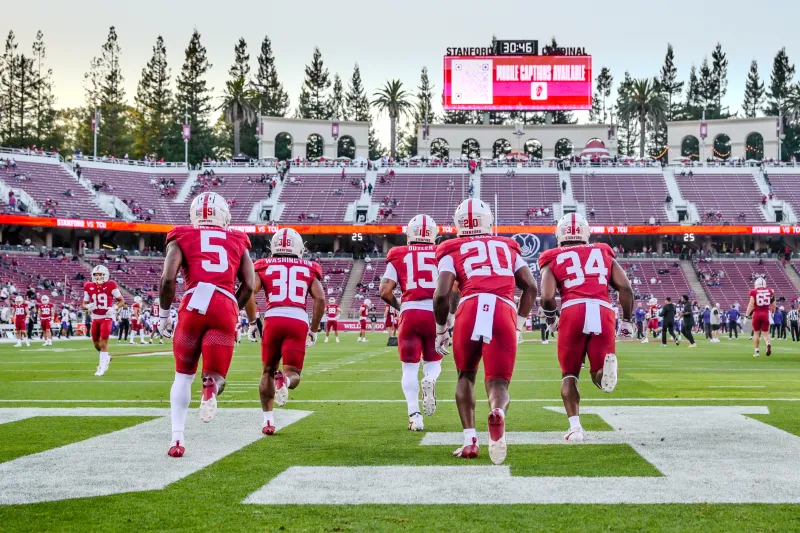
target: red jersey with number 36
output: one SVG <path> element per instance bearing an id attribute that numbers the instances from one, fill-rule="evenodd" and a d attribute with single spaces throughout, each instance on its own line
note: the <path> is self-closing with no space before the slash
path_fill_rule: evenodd
<path id="1" fill-rule="evenodd" d="M 772 302 L 774 298 L 774 293 L 773 289 L 765 288 L 754 289 L 756 288 L 750 290 L 749 295 L 754 299 L 754 312 L 763 313 L 768 313 Z"/>
<path id="2" fill-rule="evenodd" d="M 322 280 L 322 272 L 320 264 L 312 261 L 290 257 L 272 257 L 257 260 L 254 265 L 256 273 L 260 278 L 267 297 L 267 306 L 265 316 L 270 316 L 270 311 L 280 307 L 297 308 L 306 314 L 306 301 L 314 279 Z"/>
<path id="3" fill-rule="evenodd" d="M 459 284 L 462 298 L 482 293 L 492 294 L 514 302 L 515 272 L 520 268 L 528 266 L 521 257 L 519 244 L 511 238 L 492 236 L 486 236 L 462 237 L 446 241 L 438 245 L 436 252 L 439 273 L 445 271 L 454 273 Z"/>
<path id="4" fill-rule="evenodd" d="M 558 286 L 558 290 L 563 302 L 578 299 L 595 299 L 610 303 L 608 291 L 608 285 L 615 256 L 611 247 L 604 243 L 591 243 L 593 244 L 559 247 L 545 251 L 539 258 L 539 268 L 549 267 L 556 279 Z"/>
<path id="5" fill-rule="evenodd" d="M 396 283 L 402 292 L 402 302 L 432 300 L 438 274 L 436 255 L 437 245 L 409 245 L 392 247 L 387 256 L 387 265 L 383 278 L 392 280 Z"/>
<path id="6" fill-rule="evenodd" d="M 178 226 L 168 233 L 166 242 L 175 241 L 181 249 L 183 256 L 182 268 L 184 272 L 186 290 L 193 288 L 200 282 L 208 283 L 234 294 L 237 275 L 242 257 L 251 247 L 249 237 L 243 232 L 211 226 Z"/>

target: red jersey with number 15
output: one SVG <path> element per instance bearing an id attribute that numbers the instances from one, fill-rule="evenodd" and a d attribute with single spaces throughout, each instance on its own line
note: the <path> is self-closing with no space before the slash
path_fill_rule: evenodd
<path id="1" fill-rule="evenodd" d="M 184 273 L 186 290 L 193 288 L 200 282 L 208 283 L 234 294 L 237 275 L 242 257 L 251 247 L 249 237 L 243 232 L 211 226 L 178 226 L 169 232 L 166 239 L 167 245 L 174 240 L 181 249 L 183 256 L 182 268 Z"/>
<path id="2" fill-rule="evenodd" d="M 454 272 L 463 298 L 482 293 L 489 293 L 513 302 L 515 285 L 515 272 L 520 268 L 528 266 L 521 257 L 519 244 L 511 238 L 486 235 L 486 236 L 463 237 L 448 240 L 438 245 L 436 252 L 439 272 Z"/>
<path id="3" fill-rule="evenodd" d="M 256 273 L 260 278 L 267 296 L 267 305 L 265 317 L 270 316 L 272 310 L 281 307 L 295 308 L 301 310 L 307 321 L 306 306 L 306 301 L 314 279 L 322 280 L 322 272 L 320 264 L 312 261 L 291 257 L 276 256 L 257 260 L 254 265 Z"/>
<path id="4" fill-rule="evenodd" d="M 432 300 L 438 274 L 436 255 L 437 245 L 408 245 L 392 247 L 387 256 L 387 265 L 383 278 L 392 280 L 397 284 L 402 292 L 402 303 L 408 302 Z"/>
<path id="5" fill-rule="evenodd" d="M 749 295 L 754 299 L 754 312 L 763 313 L 769 312 L 771 304 L 774 299 L 774 293 L 773 289 L 765 288 L 754 289 L 756 288 L 750 290 Z"/>
<path id="6" fill-rule="evenodd" d="M 595 299 L 610 303 L 608 291 L 608 284 L 615 256 L 614 251 L 606 243 L 593 243 L 591 244 L 559 247 L 545 251 L 539 258 L 539 264 L 540 270 L 548 266 L 556 279 L 558 286 L 558 290 L 563 302 L 578 299 Z"/>

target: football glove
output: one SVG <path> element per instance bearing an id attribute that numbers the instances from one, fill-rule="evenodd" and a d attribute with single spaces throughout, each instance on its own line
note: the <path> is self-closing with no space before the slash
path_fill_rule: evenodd
<path id="1" fill-rule="evenodd" d="M 630 321 L 624 320 L 620 320 L 619 325 L 619 335 L 624 338 L 631 338 L 635 331 L 634 326 Z"/>
<path id="2" fill-rule="evenodd" d="M 559 320 L 559 316 L 554 316 L 550 317 L 546 317 L 545 321 L 546 321 L 548 331 L 552 332 L 554 333 L 558 331 Z"/>
<path id="3" fill-rule="evenodd" d="M 256 334 L 258 330 L 257 324 L 254 321 L 253 323 L 249 323 L 247 338 L 252 342 L 257 342 Z"/>
<path id="4" fill-rule="evenodd" d="M 87 311 L 91 313 L 92 312 L 97 308 L 97 304 L 93 303 L 89 303 L 86 307 Z"/>
<path id="5" fill-rule="evenodd" d="M 436 331 L 437 335 L 436 338 L 435 345 L 437 353 L 444 356 L 449 354 L 447 347 L 450 340 L 450 335 L 448 330 L 447 325 L 442 325 L 436 324 Z"/>
<path id="6" fill-rule="evenodd" d="M 315 345 L 317 338 L 317 333 L 309 330 L 306 345 L 307 348 Z"/>
<path id="7" fill-rule="evenodd" d="M 173 329 L 172 322 L 170 316 L 170 310 L 160 309 L 159 313 L 159 317 L 158 330 L 162 337 L 167 338 L 171 338 L 173 335 Z"/>

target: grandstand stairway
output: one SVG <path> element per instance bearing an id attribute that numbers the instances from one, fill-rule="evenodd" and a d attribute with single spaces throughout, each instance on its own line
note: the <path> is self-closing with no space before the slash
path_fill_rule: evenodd
<path id="1" fill-rule="evenodd" d="M 787 265 L 785 269 L 788 277 L 797 290 L 800 295 L 800 276 L 797 271 L 796 268 L 791 265 Z"/>
<path id="2" fill-rule="evenodd" d="M 691 261 L 687 260 L 681 260 L 680 262 L 681 268 L 690 287 L 695 293 L 695 299 L 700 307 L 703 308 L 707 305 L 710 305 L 710 301 L 703 285 L 698 278 L 697 274 L 695 272 Z"/>
<path id="3" fill-rule="evenodd" d="M 344 313 L 351 309 L 356 291 L 356 287 L 361 280 L 365 268 L 365 264 L 363 260 L 357 260 L 353 262 L 351 271 L 348 280 L 347 286 L 346 286 L 339 303 L 340 307 Z"/>
<path id="4" fill-rule="evenodd" d="M 667 210 L 668 221 L 676 223 L 679 222 L 678 211 L 678 207 L 682 207 L 686 209 L 687 216 L 691 217 L 691 211 L 689 208 L 688 202 L 683 198 L 674 175 L 674 170 L 669 168 L 665 168 L 663 173 L 668 192 L 673 201 L 671 206 L 665 210 Z M 695 222 L 697 221 L 690 218 L 689 222 Z"/>

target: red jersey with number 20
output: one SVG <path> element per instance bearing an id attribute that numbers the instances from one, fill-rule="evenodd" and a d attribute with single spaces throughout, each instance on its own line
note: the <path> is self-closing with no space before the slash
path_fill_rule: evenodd
<path id="1" fill-rule="evenodd" d="M 267 308 L 264 316 L 289 316 L 307 321 L 306 302 L 312 284 L 315 279 L 322 280 L 321 266 L 315 262 L 292 257 L 283 257 L 279 256 L 257 260 L 254 265 L 256 273 L 260 278 L 267 297 Z M 276 311 L 278 308 L 289 308 L 297 311 Z"/>
<path id="2" fill-rule="evenodd" d="M 387 256 L 387 266 L 383 278 L 394 281 L 399 287 L 402 292 L 402 303 L 432 300 L 438 274 L 436 255 L 437 245 L 408 245 L 392 247 Z"/>
<path id="3" fill-rule="evenodd" d="M 166 243 L 175 241 L 181 249 L 183 256 L 182 268 L 184 272 L 186 290 L 194 288 L 200 282 L 212 284 L 234 295 L 237 276 L 242 256 L 251 248 L 249 237 L 243 232 L 211 226 L 178 226 L 168 233 Z"/>
<path id="4" fill-rule="evenodd" d="M 519 244 L 511 238 L 492 236 L 487 235 L 452 239 L 439 244 L 436 250 L 436 256 L 439 272 L 446 271 L 455 273 L 462 299 L 482 293 L 492 294 L 513 302 L 515 285 L 515 272 L 520 268 L 528 266 L 521 257 Z"/>
<path id="5" fill-rule="evenodd" d="M 539 268 L 549 267 L 556 279 L 559 293 L 562 299 L 562 303 L 577 299 L 590 299 L 599 300 L 610 303 L 608 291 L 608 284 L 615 256 L 613 251 L 606 243 L 594 243 L 582 245 L 559 247 L 545 251 L 539 258 Z"/>
<path id="6" fill-rule="evenodd" d="M 749 295 L 754 299 L 754 312 L 763 313 L 768 313 L 772 302 L 774 298 L 774 293 L 773 289 L 765 288 L 761 288 L 757 289 L 751 289 Z"/>

